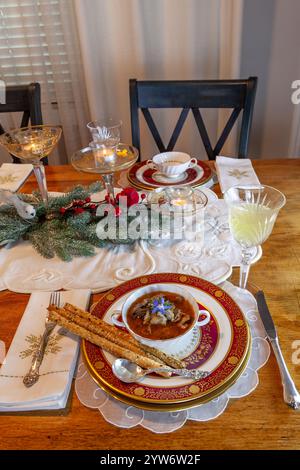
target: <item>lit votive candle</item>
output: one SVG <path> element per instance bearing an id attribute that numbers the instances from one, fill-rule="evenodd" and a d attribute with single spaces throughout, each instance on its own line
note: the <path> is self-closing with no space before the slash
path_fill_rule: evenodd
<path id="1" fill-rule="evenodd" d="M 25 151 L 33 155 L 39 155 L 42 153 L 43 147 L 43 142 L 39 142 L 41 143 L 29 143 L 24 145 L 23 147 L 24 151 Z"/>
<path id="2" fill-rule="evenodd" d="M 116 156 L 114 149 L 105 146 L 101 144 L 97 144 L 97 142 L 91 142 L 90 145 L 91 148 L 95 159 L 95 165 L 97 166 L 101 166 L 106 163 L 111 163 L 115 160 Z"/>
<path id="3" fill-rule="evenodd" d="M 185 199 L 177 198 L 179 199 L 173 199 L 171 202 L 173 206 L 178 206 L 183 207 L 187 205 L 188 203 L 189 202 Z"/>

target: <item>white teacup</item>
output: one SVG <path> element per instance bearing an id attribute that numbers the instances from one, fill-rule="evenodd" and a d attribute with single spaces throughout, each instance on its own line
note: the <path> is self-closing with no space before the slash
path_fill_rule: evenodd
<path id="1" fill-rule="evenodd" d="M 150 167 L 154 168 L 160 172 L 163 175 L 169 178 L 175 178 L 179 176 L 183 173 L 189 168 L 191 168 L 197 165 L 197 158 L 192 158 L 191 160 L 190 155 L 182 152 L 171 151 L 173 152 L 166 152 L 155 155 L 152 160 L 148 160 L 147 163 Z"/>
<path id="2" fill-rule="evenodd" d="M 210 313 L 206 310 L 200 310 L 196 301 L 190 293 L 181 287 L 171 284 L 156 284 L 143 287 L 138 289 L 127 298 L 123 306 L 121 311 L 116 311 L 112 313 L 111 320 L 114 325 L 126 328 L 135 339 L 144 344 L 160 350 L 166 353 L 175 355 L 182 351 L 191 342 L 193 335 L 193 328 L 196 326 L 201 327 L 210 322 Z M 154 340 L 141 336 L 134 332 L 129 326 L 127 320 L 127 314 L 132 304 L 139 298 L 146 294 L 152 293 L 154 294 L 157 292 L 166 292 L 175 293 L 182 296 L 190 303 L 193 308 L 194 314 L 194 320 L 186 331 L 185 329 L 182 334 L 173 338 L 168 339 Z M 204 315 L 205 319 L 199 321 L 199 315 Z M 117 320 L 121 313 L 122 321 Z"/>

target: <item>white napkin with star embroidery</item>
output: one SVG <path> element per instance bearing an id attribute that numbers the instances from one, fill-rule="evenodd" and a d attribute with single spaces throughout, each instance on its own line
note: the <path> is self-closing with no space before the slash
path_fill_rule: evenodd
<path id="1" fill-rule="evenodd" d="M 26 164 L 2 163 L 0 170 L 0 189 L 11 190 L 9 191 L 15 192 L 19 189 L 31 173 L 34 167 L 30 164 Z"/>
<path id="2" fill-rule="evenodd" d="M 79 342 L 78 337 L 65 331 L 59 326 L 55 327 L 48 341 L 48 347 L 40 368 L 40 377 L 37 383 L 27 389 L 23 383 L 23 378 L 30 369 L 33 351 L 35 351 L 40 337 L 44 331 L 46 315 L 51 293 L 47 292 L 37 292 L 32 294 L 0 371 L 0 412 L 58 409 L 65 408 L 68 398 L 79 351 Z M 68 302 L 84 309 L 88 308 L 91 290 L 74 290 L 61 292 L 61 305 Z"/>
<path id="3" fill-rule="evenodd" d="M 221 156 L 217 156 L 216 159 L 216 164 L 215 164 L 219 182 L 221 189 L 222 193 L 225 193 L 230 187 L 238 185 L 252 185 L 260 184 L 259 180 L 253 168 L 252 163 L 250 159 L 244 159 L 232 158 Z"/>

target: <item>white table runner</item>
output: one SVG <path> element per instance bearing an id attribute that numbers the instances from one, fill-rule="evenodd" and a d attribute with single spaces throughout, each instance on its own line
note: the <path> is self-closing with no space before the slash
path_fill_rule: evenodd
<path id="1" fill-rule="evenodd" d="M 133 249 L 126 246 L 116 246 L 112 249 L 98 248 L 95 256 L 74 258 L 71 262 L 63 262 L 59 258 L 45 259 L 35 251 L 29 242 L 21 242 L 3 247 L 0 251 L 0 290 L 8 289 L 15 292 L 30 293 L 41 290 L 51 291 L 61 289 L 77 289 L 88 288 L 94 292 L 100 292 L 110 289 L 131 278 L 156 272 L 180 272 L 199 276 L 215 283 L 220 283 L 229 277 L 233 266 L 239 265 L 241 254 L 240 248 L 230 235 L 227 219 L 227 209 L 224 201 L 219 199 L 210 189 L 203 189 L 209 200 L 205 213 L 204 245 L 197 242 L 182 241 L 174 242 L 165 241 L 159 246 L 152 245 L 144 241 L 138 242 Z M 254 262 L 261 256 L 261 249 L 253 249 Z"/>

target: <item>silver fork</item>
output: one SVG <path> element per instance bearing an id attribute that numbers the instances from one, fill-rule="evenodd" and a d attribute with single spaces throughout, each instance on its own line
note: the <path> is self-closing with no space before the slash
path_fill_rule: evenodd
<path id="1" fill-rule="evenodd" d="M 30 387 L 34 385 L 39 379 L 39 370 L 43 360 L 46 347 L 51 333 L 56 325 L 55 322 L 50 321 L 48 312 L 45 322 L 45 329 L 41 339 L 37 350 L 34 354 L 32 360 L 31 366 L 29 372 L 23 377 L 23 382 L 26 387 Z M 60 305 L 60 292 L 52 292 L 50 298 L 50 304 L 55 304 L 58 308 Z"/>

